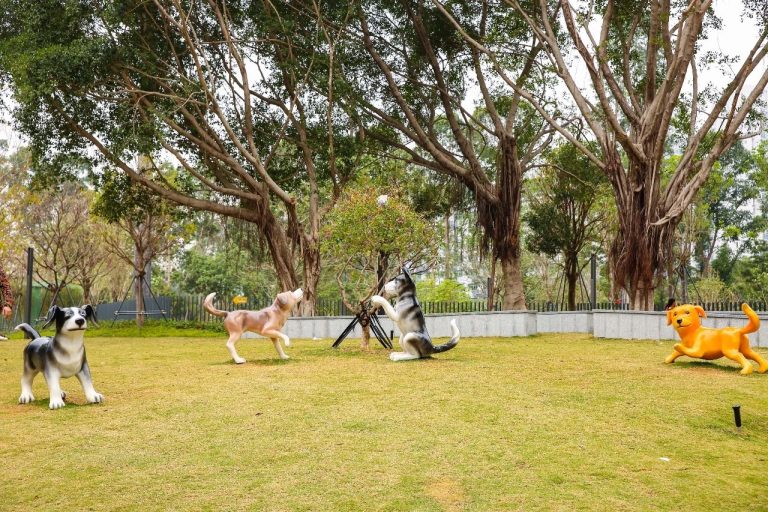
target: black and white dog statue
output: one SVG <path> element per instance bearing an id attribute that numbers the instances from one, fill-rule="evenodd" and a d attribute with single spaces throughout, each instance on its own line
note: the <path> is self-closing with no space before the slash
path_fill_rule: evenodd
<path id="1" fill-rule="evenodd" d="M 94 309 L 90 304 L 79 307 L 60 308 L 54 305 L 49 311 L 49 316 L 44 328 L 55 320 L 56 330 L 54 337 L 42 337 L 31 325 L 23 323 L 15 328 L 22 331 L 33 340 L 24 348 L 24 369 L 21 381 L 21 394 L 18 402 L 24 404 L 34 401 L 32 390 L 32 383 L 37 374 L 42 372 L 48 385 L 50 396 L 49 409 L 58 409 L 65 406 L 64 399 L 66 395 L 60 388 L 60 379 L 76 376 L 82 385 L 88 403 L 101 403 L 104 397 L 94 389 L 84 347 L 84 333 L 88 326 L 88 321 L 96 322 Z"/>
<path id="2" fill-rule="evenodd" d="M 389 297 L 398 297 L 394 309 L 386 297 L 378 295 L 371 296 L 371 303 L 384 309 L 387 315 L 398 327 L 401 333 L 399 343 L 404 352 L 392 352 L 389 357 L 393 361 L 400 361 L 424 358 L 428 358 L 433 354 L 447 351 L 453 348 L 459 343 L 460 333 L 455 320 L 451 320 L 451 324 L 453 336 L 447 343 L 436 346 L 432 344 L 431 337 L 427 331 L 424 316 L 415 294 L 415 284 L 407 270 L 403 268 L 403 272 L 384 285 L 384 296 Z"/>

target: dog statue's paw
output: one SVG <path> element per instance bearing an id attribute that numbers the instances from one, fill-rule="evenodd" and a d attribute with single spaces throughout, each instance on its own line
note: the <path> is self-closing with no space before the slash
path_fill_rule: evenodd
<path id="1" fill-rule="evenodd" d="M 52 396 L 49 402 L 49 409 L 53 410 L 55 409 L 59 409 L 65 407 L 65 403 L 63 399 L 59 396 L 60 397 L 56 397 Z"/>
<path id="2" fill-rule="evenodd" d="M 280 356 L 280 358 L 283 360 L 287 360 L 291 358 L 287 355 L 282 355 L 284 356 Z"/>
<path id="3" fill-rule="evenodd" d="M 370 299 L 371 303 L 378 306 L 382 306 L 383 304 L 388 302 L 384 297 L 377 295 L 373 295 Z"/>
<path id="4" fill-rule="evenodd" d="M 239 357 L 233 359 L 236 364 L 243 364 L 247 361 L 243 358 Z"/>
<path id="5" fill-rule="evenodd" d="M 290 347 L 292 344 L 290 338 L 286 338 L 285 341 L 285 345 L 286 347 Z"/>
<path id="6" fill-rule="evenodd" d="M 743 368 L 739 373 L 742 375 L 751 375 L 749 374 L 753 373 L 753 368 L 751 364 L 747 364 L 749 365 L 744 367 Z"/>
<path id="7" fill-rule="evenodd" d="M 89 395 L 86 395 L 86 400 L 90 403 L 101 403 L 105 400 L 104 399 L 103 395 L 99 393 L 94 391 L 94 393 Z"/>
<path id="8" fill-rule="evenodd" d="M 683 348 L 682 344 L 678 344 L 680 343 L 673 345 L 673 349 L 682 354 L 684 353 L 682 348 Z"/>
<path id="9" fill-rule="evenodd" d="M 30 403 L 34 401 L 34 397 L 32 393 L 28 393 L 22 392 L 22 393 L 19 398 L 19 403 L 22 404 L 26 404 Z"/>

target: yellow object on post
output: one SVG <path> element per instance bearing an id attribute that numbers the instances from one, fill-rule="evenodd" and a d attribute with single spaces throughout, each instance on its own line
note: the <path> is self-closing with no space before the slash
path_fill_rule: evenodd
<path id="1" fill-rule="evenodd" d="M 239 295 L 234 297 L 233 297 L 232 301 L 234 305 L 239 305 L 246 304 L 247 302 L 247 298 L 248 297 Z"/>
<path id="2" fill-rule="evenodd" d="M 707 318 L 706 312 L 701 306 L 688 304 L 681 305 L 667 310 L 667 325 L 673 325 L 681 339 L 681 343 L 674 345 L 674 351 L 665 359 L 665 363 L 672 363 L 679 357 L 685 355 L 690 357 L 711 360 L 722 357 L 726 357 L 739 363 L 742 367 L 740 373 L 745 376 L 753 372 L 753 365 L 747 360 L 753 360 L 759 364 L 758 372 L 765 373 L 768 369 L 768 363 L 757 353 L 751 349 L 747 334 L 755 332 L 760 328 L 760 320 L 756 313 L 744 302 L 742 310 L 748 318 L 748 323 L 742 327 L 728 327 L 717 329 L 701 327 L 701 318 Z"/>

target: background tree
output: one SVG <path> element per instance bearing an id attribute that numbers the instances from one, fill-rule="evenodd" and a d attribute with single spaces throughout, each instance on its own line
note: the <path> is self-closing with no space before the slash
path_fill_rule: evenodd
<path id="1" fill-rule="evenodd" d="M 481 246 L 494 262 L 499 260 L 502 271 L 504 309 L 525 309 L 520 260 L 520 203 L 523 174 L 549 140 L 549 127 L 522 102 L 519 92 L 506 89 L 475 46 L 466 43 L 455 28 L 440 13 L 442 7 L 426 1 L 401 0 L 357 4 L 347 32 L 346 54 L 338 59 L 344 65 L 337 74 L 344 82 L 338 88 L 348 109 L 356 115 L 366 134 L 406 156 L 408 162 L 434 172 L 441 173 L 460 183 L 474 198 L 477 222 L 482 228 Z M 502 54 L 500 58 L 518 86 L 544 94 L 546 84 L 539 61 L 541 46 L 533 43 L 527 25 L 511 11 L 489 13 L 491 2 L 455 2 L 452 7 L 463 25 Z M 467 97 L 475 87 L 481 94 L 478 108 L 468 103 Z"/>
<path id="2" fill-rule="evenodd" d="M 23 236 L 35 250 L 34 255 L 35 273 L 42 282 L 46 284 L 51 304 L 61 304 L 59 300 L 61 292 L 69 285 L 74 283 L 78 268 L 90 249 L 89 245 L 97 243 L 96 234 L 89 226 L 90 193 L 76 183 L 66 183 L 58 190 L 29 191 L 24 200 L 24 215 L 22 220 Z"/>
<path id="3" fill-rule="evenodd" d="M 417 296 L 421 302 L 468 302 L 470 297 L 465 286 L 458 282 L 452 279 L 444 279 L 438 284 L 433 276 L 429 278 L 418 281 L 417 286 Z"/>
<path id="4" fill-rule="evenodd" d="M 124 0 L 96 5 L 64 0 L 20 1 L 9 4 L 0 14 L 0 72 L 9 85 L 18 104 L 14 115 L 19 127 L 31 140 L 37 173 L 51 172 L 59 179 L 72 157 L 89 160 L 94 173 L 114 168 L 165 199 L 190 208 L 205 210 L 254 223 L 268 248 L 281 289 L 299 288 L 300 273 L 296 269 L 294 251 L 300 251 L 305 294 L 302 307 L 307 314 L 314 310 L 315 289 L 320 271 L 318 236 L 321 216 L 339 195 L 345 183 L 356 170 L 357 130 L 334 104 L 331 89 L 322 93 L 330 99 L 325 103 L 320 92 L 334 84 L 330 70 L 338 32 L 318 30 L 305 16 L 297 20 L 295 6 L 279 3 L 182 2 L 178 0 Z M 185 185 L 168 180 L 168 171 L 185 174 Z M 139 155 L 147 157 L 148 165 L 139 170 L 133 163 Z M 162 165 L 169 158 L 174 167 Z"/>
<path id="5" fill-rule="evenodd" d="M 536 253 L 542 253 L 551 257 L 562 256 L 562 269 L 567 291 L 567 306 L 569 310 L 576 310 L 576 293 L 579 285 L 578 280 L 582 270 L 589 261 L 585 256 L 583 266 L 578 262 L 584 248 L 597 244 L 604 234 L 610 216 L 615 214 L 609 206 L 608 183 L 601 170 L 571 144 L 567 143 L 555 148 L 545 156 L 545 163 L 535 178 L 530 180 L 529 207 L 524 219 L 531 231 L 526 240 L 529 249 Z"/>
<path id="6" fill-rule="evenodd" d="M 118 229 L 102 231 L 110 252 L 133 268 L 134 274 L 133 288 L 136 305 L 136 317 L 137 325 L 142 326 L 145 319 L 145 299 L 151 279 L 151 264 L 157 257 L 168 254 L 181 245 L 189 234 L 186 224 L 182 222 L 183 212 L 160 197 L 154 195 L 136 183 L 128 176 L 118 173 L 105 173 L 100 182 L 101 192 L 93 209 L 96 214 L 113 224 Z M 125 244 L 125 235 L 129 238 L 131 243 Z"/>
<path id="7" fill-rule="evenodd" d="M 323 249 L 329 271 L 335 274 L 342 300 L 350 310 L 357 312 L 363 311 L 369 298 L 380 290 L 392 273 L 403 267 L 423 269 L 433 264 L 437 258 L 438 235 L 434 228 L 397 197 L 396 191 L 383 200 L 379 190 L 363 186 L 352 190 L 345 194 L 328 216 L 328 221 L 323 230 Z M 367 323 L 361 323 L 363 330 L 363 346 L 368 347 L 369 332 Z"/>
<path id="8" fill-rule="evenodd" d="M 758 174 L 759 170 L 751 153 L 745 149 L 741 143 L 735 143 L 719 160 L 713 168 L 707 181 L 701 189 L 697 203 L 707 210 L 699 212 L 699 216 L 708 220 L 707 229 L 700 234 L 697 250 L 700 270 L 703 275 L 710 275 L 714 260 L 717 255 L 717 274 L 726 282 L 730 281 L 730 274 L 734 264 L 743 254 L 751 251 L 759 239 L 759 234 L 765 231 L 768 226 L 766 218 L 756 205 L 761 192 Z M 757 148 L 758 153 L 765 150 Z"/>
<path id="9" fill-rule="evenodd" d="M 569 0 L 541 2 L 534 8 L 517 0 L 505 1 L 528 24 L 550 61 L 599 148 L 597 152 L 579 141 L 582 126 L 558 123 L 539 99 L 519 85 L 512 76 L 504 81 L 528 101 L 554 127 L 609 177 L 620 216 L 618 233 L 612 246 L 611 257 L 615 278 L 628 292 L 634 309 L 651 309 L 658 271 L 666 257 L 665 250 L 683 213 L 706 181 L 715 162 L 742 134 L 741 129 L 749 126 L 751 110 L 768 83 L 768 68 L 759 66 L 768 51 L 765 10 L 746 2 L 744 14 L 756 20 L 760 33 L 745 58 L 736 64 L 726 56 L 701 50 L 701 41 L 720 26 L 711 0 L 698 0 L 682 3 L 664 1 L 620 2 L 609 0 L 584 4 L 575 11 Z M 661 171 L 673 119 L 684 109 L 688 114 L 683 152 L 670 179 L 662 184 Z M 463 30 L 462 35 L 490 60 L 501 77 L 506 75 L 497 52 L 471 31 Z M 724 88 L 699 83 L 697 69 L 717 66 L 729 82 Z M 586 88 L 575 78 L 576 67 L 583 66 L 588 72 L 590 88 Z M 507 10 L 500 6 L 491 16 L 501 16 Z M 455 26 L 463 27 L 462 19 L 452 18 Z M 568 55 L 576 56 L 577 62 L 571 66 Z M 683 93 L 688 78 L 692 87 Z"/>

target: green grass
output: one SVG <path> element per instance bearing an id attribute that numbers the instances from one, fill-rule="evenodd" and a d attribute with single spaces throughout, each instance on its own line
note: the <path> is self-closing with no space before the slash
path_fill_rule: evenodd
<path id="1" fill-rule="evenodd" d="M 63 382 L 70 395 L 68 406 L 56 412 L 47 410 L 48 393 L 41 375 L 35 380 L 36 403 L 18 406 L 22 340 L 0 343 L 0 510 L 151 510 L 360 511 L 655 510 L 768 510 L 768 375 L 740 376 L 732 362 L 698 363 L 686 358 L 671 366 L 662 363 L 673 343 L 599 340 L 583 335 L 560 334 L 508 339 L 465 339 L 453 350 L 430 360 L 392 363 L 380 346 L 366 352 L 349 340 L 337 352 L 329 348 L 331 341 L 295 340 L 289 361 L 279 361 L 269 341 L 241 340 L 240 353 L 249 361 L 240 367 L 231 363 L 222 338 L 105 338 L 88 335 L 87 346 L 96 388 L 107 397 L 103 405 L 88 405 L 75 378 Z M 742 404 L 743 433 L 735 433 L 731 405 Z"/>
<path id="2" fill-rule="evenodd" d="M 193 338 L 214 337 L 219 338 L 227 334 L 221 322 L 212 322 L 208 323 L 202 322 L 148 319 L 142 327 L 137 326 L 135 320 L 129 320 L 113 322 L 109 320 L 101 321 L 97 326 L 92 324 L 89 328 L 89 338 L 96 337 L 118 337 L 145 338 L 168 337 Z M 23 333 L 10 328 L 5 331 L 0 331 L 5 336 L 11 339 L 23 339 Z M 44 336 L 52 336 L 55 331 L 53 326 L 42 330 L 40 324 L 34 327 Z"/>

